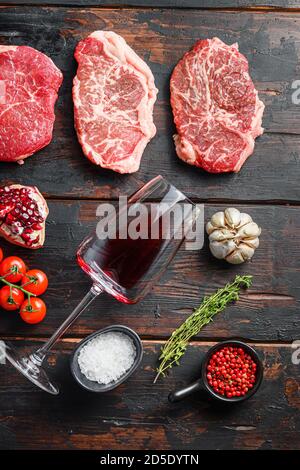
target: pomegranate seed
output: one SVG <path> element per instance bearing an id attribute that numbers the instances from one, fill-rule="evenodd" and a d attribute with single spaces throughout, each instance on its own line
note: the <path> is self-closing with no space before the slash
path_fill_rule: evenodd
<path id="1" fill-rule="evenodd" d="M 11 213 L 10 213 L 8 214 L 7 215 L 6 220 L 6 224 L 10 225 L 15 219 Z"/>
<path id="2" fill-rule="evenodd" d="M 42 228 L 42 226 L 40 224 L 36 223 L 35 223 L 31 225 L 32 229 L 37 230 L 41 230 Z"/>
<path id="3" fill-rule="evenodd" d="M 30 235 L 23 232 L 21 236 L 21 238 L 25 241 L 29 241 L 30 239 Z"/>

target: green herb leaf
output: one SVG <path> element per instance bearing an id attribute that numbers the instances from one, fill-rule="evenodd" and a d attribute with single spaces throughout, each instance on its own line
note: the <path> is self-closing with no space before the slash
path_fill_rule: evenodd
<path id="1" fill-rule="evenodd" d="M 155 383 L 160 375 L 164 375 L 167 370 L 173 367 L 174 364 L 179 364 L 179 360 L 184 354 L 189 341 L 192 337 L 199 333 L 203 326 L 209 323 L 217 313 L 223 311 L 228 304 L 239 299 L 239 294 L 241 287 L 249 288 L 252 283 L 252 276 L 248 275 L 242 276 L 237 275 L 233 282 L 220 289 L 209 297 L 204 297 L 202 304 L 196 309 L 192 315 L 185 320 L 173 333 L 162 349 L 159 359 L 161 362 L 157 370 L 157 375 L 154 381 Z"/>

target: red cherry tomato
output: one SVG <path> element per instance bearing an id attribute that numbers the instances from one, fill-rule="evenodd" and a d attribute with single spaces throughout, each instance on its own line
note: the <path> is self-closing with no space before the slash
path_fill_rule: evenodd
<path id="1" fill-rule="evenodd" d="M 0 264 L 3 258 L 3 251 L 0 247 Z"/>
<path id="2" fill-rule="evenodd" d="M 15 283 L 19 282 L 25 274 L 26 272 L 26 267 L 24 261 L 20 258 L 16 256 L 11 256 L 6 258 L 1 262 L 0 267 L 0 276 L 5 278 L 8 282 Z"/>
<path id="3" fill-rule="evenodd" d="M 46 312 L 46 306 L 42 299 L 41 299 L 37 297 L 30 299 L 30 303 L 28 299 L 24 301 L 21 307 L 20 312 L 21 318 L 27 323 L 32 324 L 36 324 L 40 322 L 45 318 Z"/>
<path id="4" fill-rule="evenodd" d="M 0 289 L 0 306 L 4 309 L 10 311 L 19 309 L 22 304 L 23 304 L 24 300 L 24 296 L 23 292 L 16 288 L 10 288 L 10 286 L 5 286 Z"/>
<path id="5" fill-rule="evenodd" d="M 46 275 L 43 271 L 37 269 L 33 269 L 26 272 L 25 276 L 23 276 L 21 283 L 22 287 L 28 291 L 36 295 L 40 295 L 44 293 L 46 290 L 48 286 L 48 279 Z"/>

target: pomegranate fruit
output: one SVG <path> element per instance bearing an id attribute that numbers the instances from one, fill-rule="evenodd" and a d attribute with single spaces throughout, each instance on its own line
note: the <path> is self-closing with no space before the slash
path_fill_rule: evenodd
<path id="1" fill-rule="evenodd" d="M 18 185 L 17 184 L 0 188 L 0 236 L 4 238 L 11 243 L 33 249 L 37 249 L 43 246 L 45 238 L 45 222 L 49 212 L 47 204 L 42 195 L 36 187 Z"/>

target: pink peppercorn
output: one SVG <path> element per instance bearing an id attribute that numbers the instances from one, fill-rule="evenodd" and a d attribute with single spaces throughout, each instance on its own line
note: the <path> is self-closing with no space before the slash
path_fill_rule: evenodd
<path id="1" fill-rule="evenodd" d="M 231 347 L 225 346 L 213 354 L 209 361 L 207 368 L 207 378 L 209 384 L 215 392 L 228 398 L 244 396 L 254 385 L 256 380 L 256 374 L 257 366 L 249 354 L 246 353 L 243 348 Z"/>

